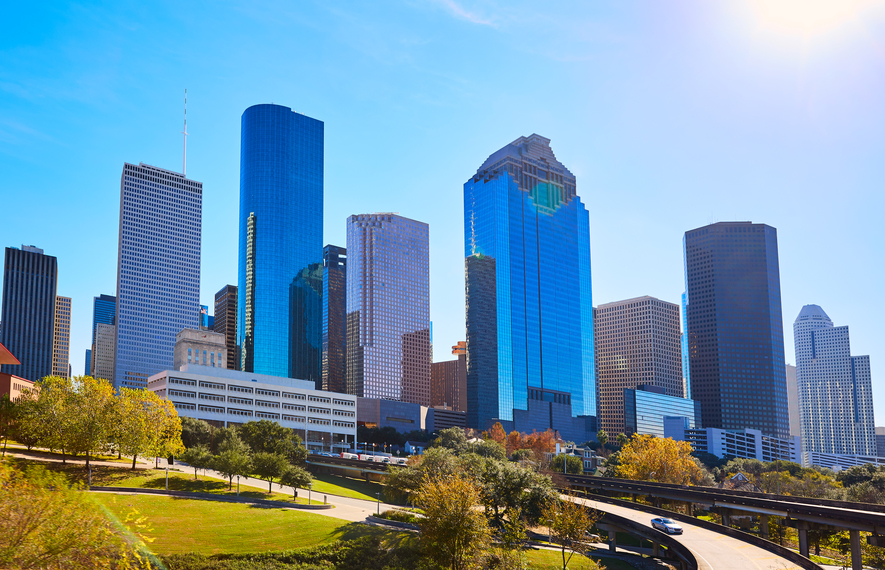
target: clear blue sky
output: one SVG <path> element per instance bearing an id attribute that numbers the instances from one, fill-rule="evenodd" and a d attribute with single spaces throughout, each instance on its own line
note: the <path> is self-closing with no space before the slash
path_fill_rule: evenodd
<path id="1" fill-rule="evenodd" d="M 436 360 L 448 359 L 450 346 L 464 337 L 462 184 L 491 153 L 521 135 L 536 132 L 552 139 L 553 152 L 578 176 L 578 192 L 591 213 L 594 304 L 648 294 L 677 303 L 683 290 L 682 235 L 686 230 L 717 221 L 748 219 L 778 228 L 787 362 L 793 362 L 792 322 L 804 303 L 820 304 L 838 325 L 850 325 L 854 354 L 871 354 L 878 417 L 885 418 L 885 335 L 879 310 L 885 277 L 885 198 L 885 6 L 861 0 L 785 0 L 552 3 L 439 0 L 390 2 L 3 2 L 0 18 L 0 246 L 35 244 L 59 259 L 59 294 L 73 297 L 72 358 L 74 374 L 81 373 L 89 340 L 92 296 L 115 293 L 120 174 L 124 161 L 181 169 L 182 90 L 188 88 L 188 176 L 204 183 L 201 302 L 212 306 L 214 292 L 236 279 L 240 115 L 251 104 L 275 102 L 325 122 L 325 242 L 345 245 L 345 218 L 352 213 L 395 211 L 431 224 L 431 302 Z"/>

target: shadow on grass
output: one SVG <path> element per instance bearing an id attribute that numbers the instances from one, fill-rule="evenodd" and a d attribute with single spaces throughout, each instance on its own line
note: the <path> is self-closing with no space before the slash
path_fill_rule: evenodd
<path id="1" fill-rule="evenodd" d="M 353 522 L 340 527 L 331 534 L 338 540 L 353 540 L 367 536 L 378 537 L 386 546 L 394 548 L 404 545 L 414 545 L 418 539 L 416 534 L 411 532 L 401 531 L 364 524 L 363 523 Z"/>

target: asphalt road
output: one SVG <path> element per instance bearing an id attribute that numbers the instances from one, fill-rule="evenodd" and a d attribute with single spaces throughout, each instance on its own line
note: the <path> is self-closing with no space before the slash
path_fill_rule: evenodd
<path id="1" fill-rule="evenodd" d="M 682 535 L 673 536 L 692 551 L 698 559 L 700 570 L 789 570 L 801 568 L 792 562 L 764 549 L 728 536 L 686 523 L 677 521 L 685 529 Z M 659 515 L 635 509 L 588 500 L 586 504 L 599 510 L 623 517 L 651 527 L 651 520 Z"/>

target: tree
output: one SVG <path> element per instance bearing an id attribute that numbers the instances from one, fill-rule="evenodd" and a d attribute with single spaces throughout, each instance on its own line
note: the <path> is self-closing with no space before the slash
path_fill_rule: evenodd
<path id="1" fill-rule="evenodd" d="M 181 439 L 185 447 L 190 448 L 200 445 L 211 446 L 213 428 L 206 421 L 188 417 L 181 417 L 182 430 Z"/>
<path id="2" fill-rule="evenodd" d="M 115 433 L 115 443 L 120 453 L 132 457 L 132 464 L 131 469 L 135 470 L 137 456 L 151 447 L 151 442 L 157 427 L 152 423 L 153 419 L 147 408 L 154 404 L 153 398 L 159 399 L 155 393 L 140 389 L 133 389 L 122 387 L 116 400 L 115 411 L 116 424 Z"/>
<path id="3" fill-rule="evenodd" d="M 3 450 L 2 454 L 5 455 L 7 443 L 10 436 L 14 429 L 15 422 L 16 408 L 15 403 L 10 399 L 8 394 L 3 394 L 0 398 L 0 437 L 3 441 Z"/>
<path id="4" fill-rule="evenodd" d="M 86 467 L 90 465 L 90 455 L 105 447 L 110 438 L 113 407 L 115 403 L 114 390 L 107 380 L 94 378 L 90 376 L 80 376 L 65 385 L 71 390 L 66 397 L 68 402 L 63 412 L 67 415 L 66 422 L 70 430 L 70 450 L 77 452 L 86 452 Z"/>
<path id="5" fill-rule="evenodd" d="M 197 478 L 197 469 L 207 469 L 212 464 L 212 456 L 208 448 L 204 445 L 198 445 L 187 449 L 181 453 L 179 459 L 191 466 L 194 470 L 195 476 L 195 481 Z"/>
<path id="6" fill-rule="evenodd" d="M 583 460 L 577 456 L 564 453 L 554 456 L 550 464 L 550 470 L 555 473 L 563 473 L 565 468 L 568 474 L 572 474 L 579 475 L 583 474 Z"/>
<path id="7" fill-rule="evenodd" d="M 181 421 L 171 400 L 156 398 L 149 409 L 151 417 L 155 418 L 156 428 L 149 451 L 156 457 L 170 457 L 182 452 L 184 448 L 181 438 Z"/>
<path id="8" fill-rule="evenodd" d="M 268 493 L 272 493 L 272 483 L 274 479 L 280 477 L 281 475 L 289 465 L 287 458 L 281 454 L 262 451 L 252 454 L 252 473 L 261 479 L 267 481 L 269 486 Z"/>
<path id="9" fill-rule="evenodd" d="M 600 446 L 604 448 L 609 439 L 608 434 L 603 430 L 599 430 L 597 433 L 597 440 Z"/>
<path id="10" fill-rule="evenodd" d="M 52 450 L 59 449 L 62 453 L 62 464 L 66 463 L 66 451 L 72 451 L 74 430 L 73 422 L 72 401 L 73 388 L 71 379 L 53 376 L 47 376 L 39 381 L 40 390 L 33 390 L 35 398 L 34 404 L 29 414 L 25 419 L 29 424 L 25 430 L 32 434 L 39 434 L 38 442 L 48 447 Z"/>
<path id="11" fill-rule="evenodd" d="M 482 440 L 469 445 L 469 451 L 481 456 L 495 459 L 500 461 L 504 461 L 507 459 L 505 447 L 493 440 Z"/>
<path id="12" fill-rule="evenodd" d="M 625 434 L 623 433 L 619 433 L 617 437 L 618 447 L 622 447 L 628 443 L 630 438 Z"/>
<path id="13" fill-rule="evenodd" d="M 525 449 L 518 449 L 511 454 L 511 460 L 515 462 L 521 462 L 525 460 L 530 460 L 530 461 L 534 459 L 534 455 L 531 450 Z"/>
<path id="14" fill-rule="evenodd" d="M 297 489 L 306 487 L 313 479 L 311 474 L 305 469 L 289 464 L 280 476 L 280 484 L 293 487 L 293 498 L 297 498 Z"/>
<path id="15" fill-rule="evenodd" d="M 232 435 L 219 444 L 219 453 L 212 458 L 211 467 L 229 479 L 229 489 L 232 489 L 232 480 L 234 476 L 243 475 L 247 475 L 251 469 L 251 463 L 248 446 L 233 431 Z"/>
<path id="16" fill-rule="evenodd" d="M 561 544 L 563 570 L 567 570 L 568 564 L 574 553 L 584 551 L 581 547 L 587 535 L 599 518 L 597 511 L 586 507 L 582 501 L 570 496 L 568 500 L 557 499 L 549 502 L 543 516 L 548 523 L 550 528 L 552 541 Z"/>
<path id="17" fill-rule="evenodd" d="M 302 465 L 307 460 L 307 451 L 298 435 L 291 429 L 269 420 L 263 419 L 245 423 L 237 428 L 237 432 L 240 437 L 249 447 L 253 453 L 265 452 L 279 454 L 285 456 L 292 464 Z"/>
<path id="18" fill-rule="evenodd" d="M 457 455 L 468 451 L 469 444 L 463 429 L 458 427 L 452 427 L 440 431 L 439 435 L 432 445 L 434 447 L 440 447 L 449 449 Z"/>
<path id="19" fill-rule="evenodd" d="M 616 476 L 628 479 L 643 481 L 650 481 L 685 485 L 691 483 L 697 484 L 703 481 L 704 475 L 700 467 L 691 455 L 692 448 L 689 442 L 657 437 L 647 434 L 637 434 L 618 452 L 619 464 L 616 469 Z"/>
<path id="20" fill-rule="evenodd" d="M 500 422 L 495 422 L 491 428 L 482 434 L 484 439 L 493 441 L 501 445 L 506 447 L 507 434 Z"/>
<path id="21" fill-rule="evenodd" d="M 0 568 L 50 568 L 60 570 L 87 568 L 112 568 L 119 570 L 150 569 L 151 565 L 142 552 L 144 545 L 138 532 L 139 523 L 128 518 L 124 522 L 137 531 L 128 540 L 119 534 L 97 506 L 82 492 L 80 486 L 71 484 L 62 474 L 48 471 L 41 466 L 31 466 L 24 472 L 13 469 L 10 465 L 0 462 L 0 534 Z"/>
<path id="22" fill-rule="evenodd" d="M 479 501 L 479 490 L 472 482 L 456 475 L 435 476 L 424 481 L 418 494 L 418 504 L 424 511 L 424 517 L 420 522 L 422 542 L 436 561 L 453 570 L 463 570 L 480 567 L 481 558 L 490 540 L 490 532 L 485 516 L 475 508 Z"/>
<path id="23" fill-rule="evenodd" d="M 16 411 L 16 421 L 14 425 L 14 437 L 18 442 L 24 444 L 29 451 L 40 442 L 45 440 L 46 428 L 42 421 L 41 406 L 39 399 L 39 391 L 35 389 L 25 389 L 15 403 Z"/>

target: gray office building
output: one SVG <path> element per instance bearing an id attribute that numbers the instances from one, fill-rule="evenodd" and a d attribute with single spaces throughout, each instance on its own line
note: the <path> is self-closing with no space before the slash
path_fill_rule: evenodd
<path id="1" fill-rule="evenodd" d="M 431 355 L 429 305 L 429 228 L 427 224 L 390 213 L 351 215 L 347 223 L 347 277 L 346 281 L 347 369 L 346 376 L 347 392 L 360 397 L 416 403 L 425 406 L 430 405 Z"/>
<path id="2" fill-rule="evenodd" d="M 700 404 L 694 400 L 667 395 L 661 387 L 640 385 L 633 389 L 623 389 L 623 396 L 625 415 L 625 434 L 647 434 L 665 438 L 665 418 L 679 417 L 685 419 L 683 425 L 689 429 L 701 428 L 698 420 L 700 416 Z"/>
<path id="3" fill-rule="evenodd" d="M 0 372 L 11 374 L 36 382 L 52 374 L 55 325 L 57 282 L 57 258 L 43 254 L 43 249 L 23 245 L 21 249 L 10 247 L 5 248 L 2 308 L 0 342 L 22 363 L 18 365 L 0 365 Z"/>

